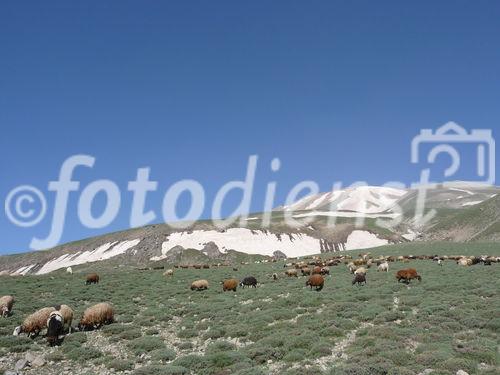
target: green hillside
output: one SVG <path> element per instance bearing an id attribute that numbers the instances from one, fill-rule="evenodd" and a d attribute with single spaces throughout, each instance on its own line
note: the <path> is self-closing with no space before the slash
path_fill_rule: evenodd
<path id="1" fill-rule="evenodd" d="M 73 275 L 58 271 L 46 276 L 0 277 L 0 295 L 13 294 L 17 300 L 11 317 L 0 320 L 0 372 L 13 369 L 16 362 L 30 352 L 46 361 L 42 367 L 27 367 L 21 372 L 25 375 L 50 375 L 54 373 L 155 375 L 160 374 L 310 375 L 367 374 L 418 375 L 428 368 L 441 375 L 455 375 L 460 369 L 470 374 L 497 375 L 500 366 L 498 350 L 500 326 L 500 265 L 462 267 L 449 260 L 442 267 L 430 260 L 415 260 L 408 263 L 398 262 L 390 263 L 390 272 L 378 272 L 373 267 L 367 271 L 367 286 L 352 286 L 352 276 L 343 264 L 332 268 L 321 293 L 305 287 L 305 277 L 288 278 L 283 275 L 283 262 L 240 265 L 237 272 L 230 267 L 203 269 L 177 269 L 170 279 L 162 275 L 163 270 L 144 270 L 102 267 L 106 262 L 98 263 L 101 281 L 98 285 L 84 286 L 84 274 L 92 270 L 92 265 L 76 267 Z M 115 306 L 117 322 L 98 331 L 70 334 L 60 347 L 50 348 L 41 336 L 33 340 L 10 335 L 26 315 L 44 306 L 65 303 L 74 308 L 76 322 L 86 307 L 107 300 Z M 370 249 L 372 256 L 422 254 L 500 255 L 500 247 L 491 243 L 409 243 Z M 239 289 L 235 292 L 222 292 L 220 280 L 231 277 L 241 278 L 254 275 L 260 283 L 258 288 Z M 414 266 L 422 277 L 422 282 L 413 281 L 407 286 L 396 281 L 394 274 L 397 270 Z M 208 280 L 210 287 L 207 291 L 195 292 L 188 289 L 191 281 L 202 278 Z M 273 273 L 280 275 L 276 282 L 271 279 Z"/>

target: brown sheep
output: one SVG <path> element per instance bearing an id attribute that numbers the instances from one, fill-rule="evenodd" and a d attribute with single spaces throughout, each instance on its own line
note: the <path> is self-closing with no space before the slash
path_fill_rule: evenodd
<path id="1" fill-rule="evenodd" d="M 239 281 L 238 279 L 227 279 L 222 282 L 223 286 L 223 291 L 231 291 L 236 292 Z"/>
<path id="2" fill-rule="evenodd" d="M 296 269 L 289 269 L 285 271 L 285 274 L 289 277 L 298 277 L 298 274 Z"/>
<path id="3" fill-rule="evenodd" d="M 21 326 L 16 327 L 13 334 L 15 336 L 17 336 L 21 333 L 26 333 L 30 338 L 31 336 L 35 337 L 46 327 L 47 321 L 49 317 L 52 312 L 57 310 L 53 307 L 45 307 L 26 317 Z"/>
<path id="4" fill-rule="evenodd" d="M 402 280 L 404 283 L 409 284 L 410 280 L 415 279 L 421 281 L 421 276 L 419 275 L 418 274 L 416 270 L 412 268 L 407 268 L 409 269 L 404 269 L 397 272 L 396 277 L 400 283 Z"/>
<path id="5" fill-rule="evenodd" d="M 311 275 L 306 283 L 306 286 L 310 286 L 311 290 L 314 286 L 316 289 L 314 290 L 318 291 L 320 291 L 323 289 L 324 283 L 324 279 L 321 275 L 315 274 L 316 275 Z"/>
<path id="6" fill-rule="evenodd" d="M 86 285 L 95 284 L 99 283 L 99 275 L 95 273 L 90 273 L 92 274 L 87 275 L 86 280 Z"/>
<path id="7" fill-rule="evenodd" d="M 15 301 L 13 296 L 7 295 L 6 296 L 2 296 L 0 299 L 0 313 L 2 317 L 8 317 L 10 314 L 12 310 L 13 305 Z"/>
<path id="8" fill-rule="evenodd" d="M 202 280 L 197 280 L 193 282 L 192 283 L 190 288 L 192 289 L 190 290 L 197 290 L 199 291 L 208 289 L 209 285 L 207 280 L 201 279 Z"/>
<path id="9" fill-rule="evenodd" d="M 90 307 L 85 310 L 81 319 L 78 325 L 78 330 L 82 331 L 95 329 L 100 327 L 106 324 L 110 324 L 114 322 L 114 310 L 112 306 L 108 303 L 99 303 Z"/>
<path id="10" fill-rule="evenodd" d="M 312 274 L 321 274 L 322 270 L 323 269 L 319 266 L 315 266 L 312 271 Z"/>

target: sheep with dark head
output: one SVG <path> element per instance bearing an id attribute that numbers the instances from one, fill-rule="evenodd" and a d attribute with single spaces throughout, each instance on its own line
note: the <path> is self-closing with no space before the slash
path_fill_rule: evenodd
<path id="1" fill-rule="evenodd" d="M 355 274 L 355 276 L 352 282 L 352 285 L 356 284 L 361 285 L 364 283 L 366 286 L 366 275 L 361 273 L 359 274 Z"/>
<path id="2" fill-rule="evenodd" d="M 0 313 L 2 317 L 8 317 L 10 314 L 12 310 L 13 305 L 15 301 L 13 296 L 7 295 L 6 296 L 2 296 L 0 299 Z"/>
<path id="3" fill-rule="evenodd" d="M 306 267 L 302 268 L 301 269 L 302 276 L 311 275 L 312 270 L 310 268 Z"/>
<path id="4" fill-rule="evenodd" d="M 78 330 L 83 331 L 99 328 L 104 325 L 114 323 L 114 310 L 112 306 L 108 303 L 103 303 L 99 303 L 90 307 L 85 310 L 81 319 L 78 325 Z"/>
<path id="5" fill-rule="evenodd" d="M 249 277 L 245 277 L 239 284 L 243 289 L 245 286 L 257 288 L 257 283 L 258 283 L 256 278 L 252 276 L 247 276 Z"/>
<path id="6" fill-rule="evenodd" d="M 64 332 L 64 319 L 60 311 L 51 312 L 47 321 L 47 333 L 46 337 L 48 342 L 50 346 L 60 345 L 62 341 L 62 336 Z"/>
<path id="7" fill-rule="evenodd" d="M 298 274 L 296 269 L 289 269 L 285 271 L 285 274 L 289 277 L 298 277 Z"/>
<path id="8" fill-rule="evenodd" d="M 321 268 L 321 270 L 320 274 L 324 276 L 327 275 L 331 274 L 330 273 L 330 271 L 329 267 L 325 266 Z"/>

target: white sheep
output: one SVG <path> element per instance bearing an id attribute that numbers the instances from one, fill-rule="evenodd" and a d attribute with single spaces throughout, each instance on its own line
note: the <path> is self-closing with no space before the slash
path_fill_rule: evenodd
<path id="1" fill-rule="evenodd" d="M 72 267 L 67 267 L 66 272 L 68 274 L 73 274 L 73 272 Z"/>
<path id="2" fill-rule="evenodd" d="M 380 266 L 377 267 L 377 271 L 383 271 L 388 272 L 389 270 L 389 264 L 388 262 L 384 262 L 378 265 Z"/>
<path id="3" fill-rule="evenodd" d="M 0 299 L 0 313 L 2 317 L 7 317 L 10 315 L 13 305 L 15 301 L 13 296 L 7 295 L 6 296 L 2 296 Z"/>
<path id="4" fill-rule="evenodd" d="M 366 275 L 367 271 L 366 268 L 362 267 L 360 267 L 358 268 L 354 271 L 355 276 L 356 275 Z"/>
<path id="5" fill-rule="evenodd" d="M 174 272 L 173 269 L 168 269 L 162 274 L 165 276 L 173 276 Z"/>

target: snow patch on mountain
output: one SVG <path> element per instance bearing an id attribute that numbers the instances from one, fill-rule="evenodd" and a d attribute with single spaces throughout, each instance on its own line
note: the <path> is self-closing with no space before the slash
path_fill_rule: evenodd
<path id="1" fill-rule="evenodd" d="M 369 248 L 381 246 L 389 244 L 388 240 L 379 238 L 374 234 L 370 232 L 366 231 L 359 230 L 355 230 L 348 236 L 346 244 L 346 249 L 349 250 Z"/>
<path id="2" fill-rule="evenodd" d="M 119 242 L 114 242 L 106 243 L 90 251 L 79 252 L 72 254 L 64 254 L 44 264 L 42 268 L 35 273 L 40 274 L 45 274 L 59 269 L 91 262 L 105 260 L 122 254 L 137 245 L 140 241 L 140 239 L 134 239 L 136 240 L 131 240 Z"/>
<path id="3" fill-rule="evenodd" d="M 454 188 L 449 188 L 449 190 L 451 190 L 465 193 L 469 195 L 473 195 L 476 193 L 470 192 L 472 191 L 462 189 Z"/>
<path id="4" fill-rule="evenodd" d="M 478 204 L 484 202 L 481 200 L 479 201 L 472 201 L 463 203 L 462 206 L 470 206 Z"/>
<path id="5" fill-rule="evenodd" d="M 22 275 L 24 276 L 25 275 L 33 268 L 37 265 L 35 264 L 31 264 L 33 265 L 25 266 L 20 268 L 14 272 L 13 273 L 13 274 Z"/>
<path id="6" fill-rule="evenodd" d="M 162 255 L 151 260 L 157 260 L 165 257 L 167 252 L 173 247 L 178 246 L 200 250 L 204 248 L 206 243 L 213 242 L 217 245 L 222 252 L 232 249 L 250 254 L 258 254 L 272 256 L 275 251 L 278 250 L 284 253 L 289 257 L 317 254 L 320 248 L 319 239 L 314 238 L 305 234 L 283 234 L 279 237 L 275 234 L 269 233 L 262 231 L 254 231 L 244 228 L 230 228 L 223 232 L 212 230 L 197 230 L 190 232 L 178 232 L 170 234 L 167 240 L 162 245 Z"/>
<path id="7" fill-rule="evenodd" d="M 386 187 L 364 186 L 354 187 L 343 190 L 337 190 L 330 192 L 307 196 L 290 205 L 283 206 L 281 209 L 285 211 L 312 210 L 317 210 L 321 209 L 335 212 L 340 211 L 353 211 L 361 213 L 380 213 L 391 209 L 399 199 L 408 192 L 405 190 Z"/>
<path id="8" fill-rule="evenodd" d="M 354 217 L 377 218 L 395 218 L 401 214 L 376 214 L 378 213 L 373 214 L 356 212 L 336 211 L 314 211 L 293 215 L 293 218 L 299 218 L 313 216 L 317 216 L 340 217 L 348 217 L 352 218 Z"/>
<path id="9" fill-rule="evenodd" d="M 165 259 L 169 250 L 177 246 L 187 249 L 190 248 L 198 250 L 203 250 L 206 244 L 210 242 L 214 242 L 222 252 L 232 249 L 250 254 L 256 254 L 272 256 L 276 250 L 284 253 L 288 257 L 296 257 L 316 254 L 320 252 L 320 240 L 303 233 L 294 233 L 277 235 L 263 231 L 254 231 L 244 228 L 232 228 L 222 232 L 211 230 L 197 230 L 190 232 L 178 232 L 170 234 L 165 242 L 162 243 L 161 255 L 150 259 L 155 261 Z M 388 244 L 387 240 L 378 238 L 376 235 L 367 231 L 355 230 L 348 236 L 345 249 L 350 250 L 379 246 Z"/>

